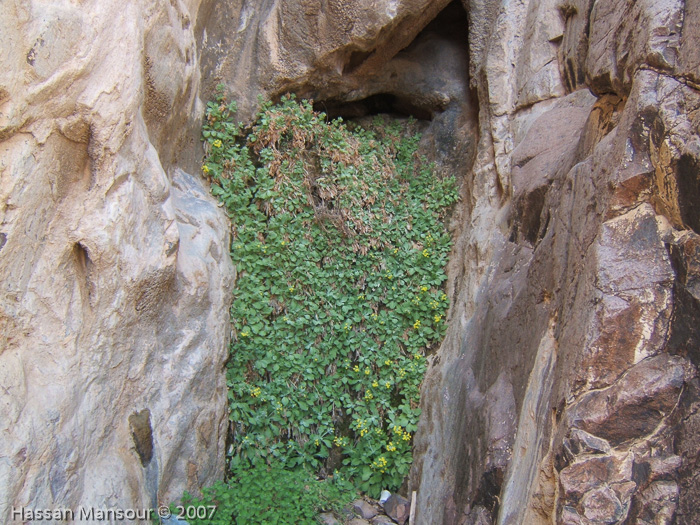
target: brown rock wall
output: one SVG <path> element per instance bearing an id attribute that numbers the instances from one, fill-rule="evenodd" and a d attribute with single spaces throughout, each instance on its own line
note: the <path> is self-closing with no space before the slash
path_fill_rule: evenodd
<path id="1" fill-rule="evenodd" d="M 419 517 L 426 523 L 666 523 L 694 523 L 696 451 L 692 452 L 696 389 L 697 301 L 685 283 L 694 282 L 696 225 L 693 213 L 698 177 L 697 92 L 683 67 L 696 59 L 683 35 L 696 9 L 692 2 L 633 3 L 568 2 L 554 5 L 532 1 L 510 11 L 503 2 L 496 8 L 498 33 L 478 63 L 471 64 L 479 96 L 481 134 L 476 159 L 458 216 L 463 218 L 450 269 L 453 288 L 450 330 L 428 373 L 423 388 L 423 416 L 416 440 L 412 488 L 419 491 Z M 550 100 L 542 97 L 528 108 L 516 103 L 522 86 L 542 81 L 532 64 L 534 49 L 544 59 L 549 51 L 528 39 L 546 39 L 527 22 L 534 12 L 544 19 L 562 15 L 564 30 L 554 38 L 563 87 L 572 94 Z M 501 416 L 500 432 L 488 420 L 494 410 Z M 499 399 L 512 396 L 508 411 Z"/>

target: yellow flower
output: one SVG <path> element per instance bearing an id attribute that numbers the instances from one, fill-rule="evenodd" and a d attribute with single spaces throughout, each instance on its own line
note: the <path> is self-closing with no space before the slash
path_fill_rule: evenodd
<path id="1" fill-rule="evenodd" d="M 430 254 L 429 250 L 425 249 L 424 249 L 422 253 L 423 256 L 425 257 L 429 257 L 430 255 Z"/>
<path id="2" fill-rule="evenodd" d="M 418 329 L 419 328 L 421 324 L 420 320 L 416 320 L 413 326 L 414 329 Z"/>
<path id="3" fill-rule="evenodd" d="M 294 292 L 295 288 L 294 286 L 290 286 L 289 288 L 289 292 Z"/>
<path id="4" fill-rule="evenodd" d="M 247 337 L 249 336 L 249 332 L 247 331 L 242 331 L 241 333 L 241 337 Z"/>
<path id="5" fill-rule="evenodd" d="M 214 147 L 218 148 L 222 147 L 222 141 L 217 139 L 217 140 L 214 141 L 213 144 Z"/>
<path id="6" fill-rule="evenodd" d="M 414 355 L 414 357 L 416 360 L 420 360 L 422 356 L 420 355 L 422 354 L 418 354 L 418 353 Z"/>
<path id="7" fill-rule="evenodd" d="M 378 387 L 378 383 L 379 382 L 375 381 L 372 383 L 372 387 L 376 388 Z"/>
<path id="8" fill-rule="evenodd" d="M 393 251 L 394 254 L 397 254 L 399 250 L 397 249 L 399 248 L 395 248 Z"/>
<path id="9" fill-rule="evenodd" d="M 422 292 L 426 292 L 428 291 L 428 287 L 426 286 L 421 286 L 421 290 Z"/>
<path id="10" fill-rule="evenodd" d="M 388 359 L 386 360 L 385 361 L 385 365 L 389 366 L 392 365 L 392 361 Z"/>
<path id="11" fill-rule="evenodd" d="M 353 367 L 353 369 L 355 372 L 359 372 L 359 365 L 358 367 L 357 365 Z"/>
<path id="12" fill-rule="evenodd" d="M 366 368 L 364 372 L 366 376 L 367 375 L 370 375 L 371 372 L 369 368 Z"/>
<path id="13" fill-rule="evenodd" d="M 202 171 L 205 173 L 209 173 L 210 171 L 209 167 L 206 164 L 202 166 Z"/>
<path id="14" fill-rule="evenodd" d="M 435 315 L 434 318 L 435 323 L 439 323 L 442 318 L 442 316 L 440 315 Z"/>
<path id="15" fill-rule="evenodd" d="M 390 452 L 396 451 L 396 448 L 393 442 L 389 442 L 386 447 L 386 450 Z"/>
<path id="16" fill-rule="evenodd" d="M 314 442 L 316 446 L 319 446 L 319 441 L 317 438 Z"/>
<path id="17" fill-rule="evenodd" d="M 385 385 L 385 386 L 387 389 L 391 388 L 391 384 L 390 382 L 386 382 Z"/>

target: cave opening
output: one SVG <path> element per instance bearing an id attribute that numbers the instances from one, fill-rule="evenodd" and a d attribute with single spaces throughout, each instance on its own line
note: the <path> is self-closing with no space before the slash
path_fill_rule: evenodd
<path id="1" fill-rule="evenodd" d="M 345 120 L 361 119 L 378 115 L 385 115 L 391 118 L 401 119 L 410 117 L 428 124 L 444 113 L 453 102 L 459 99 L 464 91 L 469 98 L 468 20 L 466 11 L 459 0 L 454 0 L 420 31 L 410 44 L 400 51 L 378 70 L 363 73 L 362 64 L 374 56 L 375 52 L 351 52 L 343 69 L 343 75 L 353 76 L 357 71 L 356 82 L 362 86 L 352 91 L 352 95 L 343 95 L 316 100 L 314 109 L 325 113 L 329 119 L 341 118 Z"/>
<path id="2" fill-rule="evenodd" d="M 429 121 L 433 119 L 433 112 L 429 108 L 421 107 L 413 102 L 410 97 L 386 93 L 378 93 L 361 100 L 348 102 L 321 101 L 314 104 L 314 109 L 325 113 L 329 119 L 341 118 L 345 120 L 350 120 L 383 114 L 396 118 L 405 118 L 412 117 L 418 120 Z"/>

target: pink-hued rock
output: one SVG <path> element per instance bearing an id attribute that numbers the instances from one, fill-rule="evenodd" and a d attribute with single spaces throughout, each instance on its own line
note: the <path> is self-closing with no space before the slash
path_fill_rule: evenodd
<path id="1" fill-rule="evenodd" d="M 698 2 L 609 2 L 540 0 L 522 3 L 463 1 L 470 14 L 470 82 L 479 99 L 479 143 L 453 223 L 456 241 L 448 271 L 452 303 L 448 333 L 427 374 L 422 387 L 422 417 L 414 441 L 414 462 L 409 490 L 418 490 L 417 522 L 431 524 L 478 523 L 596 523 L 649 522 L 656 511 L 664 522 L 694 523 L 700 518 L 696 480 L 700 393 L 696 385 L 696 368 L 700 363 L 700 254 L 696 242 L 700 228 L 700 138 L 697 46 L 690 43 L 697 30 Z M 559 85 L 550 67 L 554 62 L 559 72 Z"/>

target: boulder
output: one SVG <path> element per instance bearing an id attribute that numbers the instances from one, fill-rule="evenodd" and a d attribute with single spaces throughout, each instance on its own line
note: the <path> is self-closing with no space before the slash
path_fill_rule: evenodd
<path id="1" fill-rule="evenodd" d="M 403 525 L 408 520 L 410 512 L 410 501 L 397 494 L 392 494 L 383 505 L 384 510 L 387 516 L 388 516 L 393 520 L 400 525 Z"/>
<path id="2" fill-rule="evenodd" d="M 372 518 L 377 515 L 378 511 L 376 508 L 366 501 L 362 499 L 360 499 L 353 502 L 352 507 L 354 512 L 360 517 L 366 520 L 370 520 Z"/>

